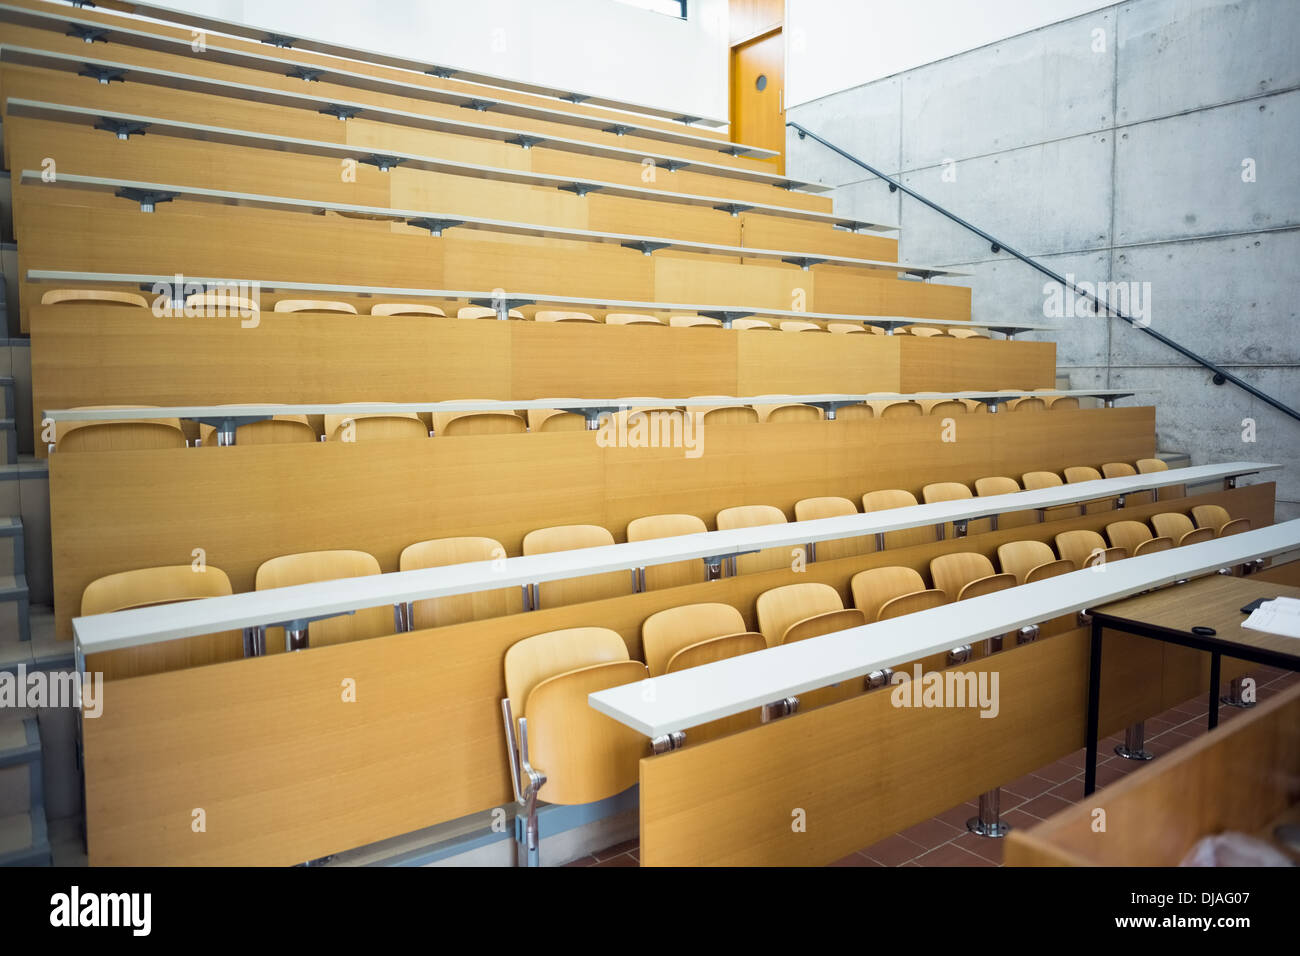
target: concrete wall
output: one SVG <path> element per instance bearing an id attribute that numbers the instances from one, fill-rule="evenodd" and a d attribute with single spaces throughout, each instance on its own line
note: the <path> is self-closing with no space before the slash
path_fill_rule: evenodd
<path id="1" fill-rule="evenodd" d="M 1291 406 L 1300 408 L 1300 160 L 1300 3 L 1289 0 L 1130 0 L 789 109 L 788 116 L 1018 249 L 1077 281 L 1149 284 L 1150 325 Z M 1209 372 L 1118 319 L 1061 317 L 1057 360 L 1074 384 L 1153 389 L 1161 449 L 1187 451 L 1197 464 L 1215 460 L 1265 459 L 1289 466 L 1279 481 L 1279 517 L 1300 516 L 1300 424 L 1229 384 L 1216 388 Z M 895 195 L 864 171 L 791 131 L 787 169 L 792 177 L 834 184 L 837 211 L 901 224 L 901 258 L 970 270 L 975 319 L 1044 319 L 1045 278 L 901 193 Z M 1254 182 L 1244 181 L 1247 160 L 1253 160 Z"/>

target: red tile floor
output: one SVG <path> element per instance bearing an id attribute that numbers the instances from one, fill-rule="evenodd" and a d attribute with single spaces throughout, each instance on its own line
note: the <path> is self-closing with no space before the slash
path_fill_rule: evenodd
<path id="1" fill-rule="evenodd" d="M 830 865 L 835 866 L 1001 866 L 1004 840 L 980 837 L 968 832 L 964 823 L 978 812 L 975 802 L 968 802 L 895 834 Z M 1082 798 L 1084 749 L 1006 784 L 1001 789 L 1001 819 L 1014 827 L 1030 827 Z M 1162 755 L 1206 732 L 1207 697 L 1199 696 L 1145 721 L 1145 748 L 1157 758 L 1150 762 L 1128 760 L 1114 755 L 1114 747 L 1124 742 L 1120 734 L 1099 741 L 1097 780 L 1098 790 L 1140 767 L 1156 763 Z M 639 866 L 638 841 L 624 842 L 571 862 L 567 866 Z M 1300 681 L 1300 674 L 1258 666 L 1250 671 L 1256 682 L 1259 702 Z M 1220 707 L 1221 724 L 1244 712 L 1238 707 Z"/>

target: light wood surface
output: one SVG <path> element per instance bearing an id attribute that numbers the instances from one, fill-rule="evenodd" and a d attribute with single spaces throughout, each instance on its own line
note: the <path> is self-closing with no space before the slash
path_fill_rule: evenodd
<path id="1" fill-rule="evenodd" d="M 1140 773 L 1131 774 L 1106 787 L 1084 803 L 1071 807 L 1030 828 L 1013 830 L 1007 840 L 1005 861 L 1009 866 L 1178 866 L 1199 839 L 1232 830 L 1272 842 L 1273 823 L 1296 822 L 1296 796 L 1293 782 L 1300 769 L 1300 687 L 1291 687 L 1219 728 L 1185 744 Z M 1104 813 L 1105 830 L 1097 830 L 1098 810 Z"/>

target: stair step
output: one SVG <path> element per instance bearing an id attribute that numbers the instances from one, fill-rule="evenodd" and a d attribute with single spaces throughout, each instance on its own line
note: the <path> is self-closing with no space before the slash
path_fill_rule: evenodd
<path id="1" fill-rule="evenodd" d="M 20 720 L 14 719 L 0 720 L 0 818 L 23 813 L 42 803 L 42 753 L 38 722 L 34 715 Z"/>
<path id="2" fill-rule="evenodd" d="M 16 516 L 0 516 L 0 576 L 16 576 L 25 574 L 25 552 L 23 536 L 23 526 L 21 518 Z"/>
<path id="3" fill-rule="evenodd" d="M 11 419 L 16 416 L 16 386 L 15 379 L 11 376 L 0 376 L 0 416 Z"/>
<path id="4" fill-rule="evenodd" d="M 16 423 L 12 417 L 0 419 L 0 459 L 0 464 L 10 465 L 17 464 L 18 459 Z"/>
<path id="5" fill-rule="evenodd" d="M 44 810 L 38 805 L 25 812 L 0 817 L 0 866 L 50 866 L 52 861 Z"/>
<path id="6" fill-rule="evenodd" d="M 15 639 L 19 642 L 28 642 L 31 637 L 27 586 L 26 579 L 22 574 L 0 575 L 0 644 L 11 644 Z"/>

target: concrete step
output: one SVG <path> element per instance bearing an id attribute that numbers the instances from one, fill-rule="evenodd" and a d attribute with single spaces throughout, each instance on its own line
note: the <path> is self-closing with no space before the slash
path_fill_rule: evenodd
<path id="1" fill-rule="evenodd" d="M 34 715 L 20 719 L 0 719 L 0 818 L 28 812 L 34 807 L 43 806 L 42 793 L 42 753 L 38 722 Z"/>
<path id="2" fill-rule="evenodd" d="M 0 576 L 0 645 L 29 642 L 31 638 L 28 591 L 25 576 L 11 574 Z"/>
<path id="3" fill-rule="evenodd" d="M 16 421 L 12 418 L 2 418 L 0 422 L 0 465 L 14 465 L 18 463 L 18 447 Z"/>
<path id="4" fill-rule="evenodd" d="M 10 375 L 0 375 L 0 418 L 16 419 L 16 385 L 14 377 Z"/>
<path id="5" fill-rule="evenodd" d="M 22 521 L 18 516 L 0 516 L 0 576 L 16 576 L 25 574 L 25 550 Z"/>
<path id="6" fill-rule="evenodd" d="M 0 818 L 0 866 L 50 866 L 52 861 L 45 816 L 43 807 L 37 806 L 27 811 Z"/>

